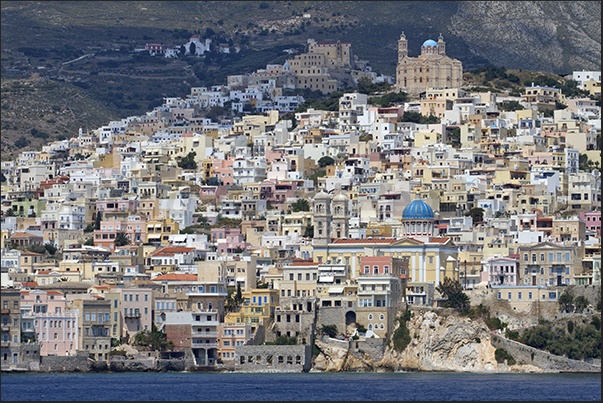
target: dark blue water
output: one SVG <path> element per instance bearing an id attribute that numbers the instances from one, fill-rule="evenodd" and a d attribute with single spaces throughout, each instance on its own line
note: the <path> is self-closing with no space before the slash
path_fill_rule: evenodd
<path id="1" fill-rule="evenodd" d="M 239 401 L 318 401 L 396 401 L 485 401 L 489 400 L 506 401 L 601 401 L 601 374 L 476 374 L 442 373 L 307 373 L 283 374 L 206 373 L 88 373 L 84 374 L 1 374 L 1 401 L 82 401 L 86 400 L 121 401 L 203 401 L 216 400 Z"/>

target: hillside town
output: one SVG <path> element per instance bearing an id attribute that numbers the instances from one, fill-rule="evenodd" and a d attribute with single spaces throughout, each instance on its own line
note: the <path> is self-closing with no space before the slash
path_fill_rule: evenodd
<path id="1" fill-rule="evenodd" d="M 447 55 L 445 38 L 424 41 L 419 56 L 409 55 L 406 35 L 400 34 L 396 78 L 379 76 L 353 54 L 351 42 L 324 43 L 308 40 L 307 52 L 252 73 L 229 76 L 226 85 L 191 88 L 188 97 L 165 97 L 162 105 L 141 116 L 130 116 L 43 146 L 41 150 L 23 150 L 14 161 L 2 161 L 1 230 L 2 370 L 30 368 L 57 357 L 84 357 L 100 363 L 141 354 L 150 345 L 165 358 L 181 358 L 203 368 L 228 364 L 245 369 L 280 344 L 289 346 L 291 353 L 262 359 L 268 365 L 308 369 L 319 329 L 334 329 L 332 336 L 341 340 L 386 340 L 396 331 L 398 311 L 406 307 L 439 308 L 447 303 L 440 287 L 447 279 L 458 282 L 469 296 L 486 301 L 493 311 L 524 315 L 513 323 L 518 327 L 560 314 L 559 298 L 572 286 L 601 286 L 601 241 L 600 106 L 591 97 L 568 97 L 557 87 L 526 85 L 521 96 L 473 89 L 463 83 L 463 63 Z M 305 89 L 330 94 L 343 89 L 337 72 L 351 70 L 353 79 L 392 84 L 393 93 L 408 93 L 408 101 L 382 106 L 371 103 L 371 94 L 344 91 L 335 110 L 299 109 L 305 102 L 303 95 L 288 95 L 288 90 Z M 600 71 L 577 71 L 569 78 L 600 100 Z M 195 36 L 180 50 L 201 55 L 211 47 Z M 150 43 L 143 50 L 172 57 L 181 51 Z M 210 118 L 206 112 L 217 107 L 231 111 L 235 118 Z M 426 118 L 427 124 L 407 120 L 404 115 Z"/>

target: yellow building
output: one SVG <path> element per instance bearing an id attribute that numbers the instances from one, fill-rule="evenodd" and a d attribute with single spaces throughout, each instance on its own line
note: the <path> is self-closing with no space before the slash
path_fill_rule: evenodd
<path id="1" fill-rule="evenodd" d="M 440 143 L 442 142 L 442 134 L 434 131 L 429 132 L 414 132 L 414 146 L 419 148 L 423 147 L 427 144 Z"/>
<path id="2" fill-rule="evenodd" d="M 583 83 L 583 89 L 588 92 L 592 95 L 601 97 L 601 81 L 598 81 L 590 80 Z"/>
<path id="3" fill-rule="evenodd" d="M 10 231 L 7 229 L 2 229 L 1 231 L 0 244 L 0 249 L 5 250 L 9 249 L 10 245 Z"/>
<path id="4" fill-rule="evenodd" d="M 279 295 L 277 289 L 265 289 L 251 289 L 248 291 L 242 292 L 243 300 L 242 306 L 238 312 L 230 312 L 225 316 L 224 323 L 249 324 L 254 332 L 258 325 L 263 325 L 267 328 L 270 323 L 273 316 L 275 307 L 279 305 Z"/>
<path id="5" fill-rule="evenodd" d="M 165 218 L 161 219 L 154 219 L 148 220 L 146 224 L 147 228 L 147 236 L 146 243 L 159 243 L 164 246 L 167 246 L 169 242 L 169 235 L 175 235 L 179 233 L 179 224 L 170 218 Z"/>
<path id="6" fill-rule="evenodd" d="M 312 39 L 308 39 L 308 52 L 323 54 L 325 58 L 324 61 L 326 67 L 333 68 L 338 68 L 342 67 L 349 68 L 354 68 L 354 60 L 350 42 L 317 42 Z"/>
<path id="7" fill-rule="evenodd" d="M 555 110 L 557 102 L 565 104 L 565 95 L 562 94 L 560 89 L 550 87 L 533 86 L 525 88 L 525 92 L 522 96 L 523 101 L 531 104 L 539 109 L 546 110 Z"/>

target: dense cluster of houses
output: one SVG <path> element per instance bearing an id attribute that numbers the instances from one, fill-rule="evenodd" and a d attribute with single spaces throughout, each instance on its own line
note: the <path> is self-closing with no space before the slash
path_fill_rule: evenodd
<path id="1" fill-rule="evenodd" d="M 2 366 L 17 365 L 40 356 L 69 356 L 85 350 L 94 360 L 108 360 L 115 342 L 134 342 L 137 333 L 160 329 L 177 350 L 189 352 L 199 366 L 235 359 L 236 348 L 252 340 L 274 341 L 281 336 L 296 337 L 297 344 L 309 344 L 318 325 L 335 324 L 341 334 L 382 337 L 392 334 L 396 310 L 404 304 L 435 306 L 443 301 L 436 288 L 446 277 L 460 282 L 466 289 L 499 287 L 499 298 L 557 299 L 559 290 L 568 285 L 600 284 L 601 187 L 600 166 L 600 107 L 588 98 L 568 99 L 556 88 L 532 86 L 520 98 L 459 88 L 429 88 L 410 102 L 385 108 L 370 105 L 368 96 L 357 92 L 342 95 L 337 112 L 310 109 L 295 113 L 304 98 L 280 96 L 282 73 L 294 65 L 269 65 L 264 72 L 229 77 L 228 85 L 193 89 L 187 98 L 165 98 L 163 105 L 141 116 L 132 116 L 45 146 L 41 151 L 24 151 L 13 161 L 2 161 Z M 242 117 L 214 121 L 204 116 L 205 109 L 229 104 Z M 439 118 L 436 124 L 405 123 L 403 117 L 408 111 Z M 522 107 L 512 111 L 500 107 L 513 101 Z M 558 102 L 568 107 L 544 113 Z M 584 154 L 593 164 L 581 170 Z M 295 121 L 282 119 L 283 113 L 294 113 Z M 315 54 L 295 57 L 302 64 Z M 256 112 L 246 112 L 244 104 L 251 103 Z"/>

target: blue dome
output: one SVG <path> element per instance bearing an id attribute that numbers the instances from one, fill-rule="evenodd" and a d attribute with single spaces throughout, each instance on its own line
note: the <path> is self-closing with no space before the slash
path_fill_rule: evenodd
<path id="1" fill-rule="evenodd" d="M 428 39 L 430 40 L 425 41 L 422 46 L 425 47 L 429 46 L 432 47 L 438 47 L 438 45 L 434 40 Z"/>
<path id="2" fill-rule="evenodd" d="M 404 219 L 434 219 L 434 213 L 432 209 L 428 204 L 421 200 L 415 200 L 406 206 L 403 212 L 402 217 Z"/>

